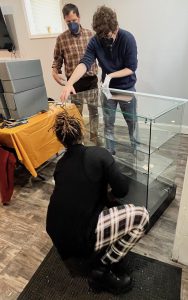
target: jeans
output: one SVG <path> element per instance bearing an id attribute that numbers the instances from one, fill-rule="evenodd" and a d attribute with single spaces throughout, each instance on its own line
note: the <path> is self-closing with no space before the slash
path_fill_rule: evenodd
<path id="1" fill-rule="evenodd" d="M 112 153 L 116 152 L 115 151 L 114 130 L 115 119 L 118 102 L 121 110 L 124 118 L 127 124 L 129 133 L 129 136 L 132 148 L 135 149 L 136 145 L 136 143 L 140 143 L 137 140 L 137 134 L 138 136 L 137 127 L 137 117 L 136 112 L 137 100 L 134 95 L 130 101 L 127 101 L 108 99 L 103 95 L 101 100 L 102 100 L 103 113 L 104 123 L 104 134 L 106 141 L 106 148 Z M 131 87 L 133 88 L 127 89 L 130 91 L 135 91 L 135 87 Z"/>

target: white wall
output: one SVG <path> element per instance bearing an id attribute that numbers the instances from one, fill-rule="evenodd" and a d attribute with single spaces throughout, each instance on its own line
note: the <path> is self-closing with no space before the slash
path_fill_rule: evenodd
<path id="1" fill-rule="evenodd" d="M 135 36 L 138 46 L 138 56 L 139 62 L 137 74 L 138 80 L 137 87 L 137 91 L 144 92 L 153 93 L 170 96 L 188 98 L 188 87 L 187 83 L 188 73 L 188 61 L 187 57 L 188 49 L 188 1 L 186 0 L 127 0 L 108 0 L 104 1 L 98 0 L 93 1 L 83 0 L 74 0 L 73 3 L 77 4 L 80 10 L 82 25 L 91 28 L 92 16 L 98 6 L 104 4 L 111 7 L 116 10 L 120 26 L 132 32 Z M 51 67 L 55 38 L 39 39 L 29 39 L 23 12 L 22 0 L 0 0 L 0 4 L 8 13 L 12 11 L 14 18 L 21 56 L 25 58 L 32 58 L 36 57 L 41 59 L 48 95 L 52 97 L 58 98 L 61 88 L 54 81 L 51 76 Z M 187 108 L 184 120 L 184 125 L 188 125 Z M 62 1 L 62 3 L 67 3 L 67 1 Z"/>
<path id="2" fill-rule="evenodd" d="M 138 48 L 138 61 L 139 61 L 137 73 L 138 80 L 136 88 L 140 92 L 152 93 L 175 97 L 188 98 L 188 60 L 187 56 L 188 50 L 188 0 L 182 0 L 115 0 L 97 0 L 93 1 L 81 0 L 76 0 L 73 2 L 79 6 L 81 14 L 81 20 L 84 26 L 90 27 L 92 22 L 92 16 L 97 7 L 104 4 L 114 9 L 118 15 L 119 26 L 133 33 L 136 39 Z M 184 116 L 184 125 L 188 125 L 188 107 Z"/>
<path id="3" fill-rule="evenodd" d="M 42 66 L 44 78 L 47 90 L 47 93 L 49 97 L 59 98 L 61 88 L 54 80 L 51 75 L 51 67 L 53 59 L 53 51 L 56 39 L 57 38 L 35 39 L 29 39 L 26 22 L 25 20 L 22 3 L 22 0 L 0 0 L 0 5 L 4 13 L 9 14 L 13 14 L 15 26 L 16 26 L 16 30 L 19 47 L 20 56 L 23 58 L 40 58 Z M 0 58 L 10 56 L 8 52 L 3 51 L 2 53 L 0 50 Z"/>
<path id="4" fill-rule="evenodd" d="M 138 76 L 137 91 L 146 92 L 181 97 L 188 97 L 188 87 L 186 83 L 188 75 L 188 61 L 187 57 L 188 49 L 188 0 L 141 0 L 110 0 L 103 1 L 99 0 L 92 1 L 82 0 L 76 0 L 73 2 L 79 6 L 81 13 L 81 19 L 84 26 L 91 26 L 92 16 L 97 7 L 104 4 L 114 9 L 118 15 L 119 26 L 133 33 L 137 41 L 138 49 L 138 56 L 139 62 L 137 74 Z"/>

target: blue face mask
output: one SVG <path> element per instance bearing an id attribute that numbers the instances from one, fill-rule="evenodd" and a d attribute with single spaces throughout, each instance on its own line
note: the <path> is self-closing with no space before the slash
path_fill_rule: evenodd
<path id="1" fill-rule="evenodd" d="M 78 35 L 79 33 L 80 24 L 79 24 L 76 22 L 70 22 L 69 24 L 68 22 L 68 27 L 70 31 L 73 35 Z"/>

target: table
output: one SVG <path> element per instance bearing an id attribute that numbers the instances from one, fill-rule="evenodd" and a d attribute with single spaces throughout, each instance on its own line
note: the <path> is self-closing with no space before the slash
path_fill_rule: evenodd
<path id="1" fill-rule="evenodd" d="M 6 128 L 0 129 L 0 144 L 15 149 L 18 159 L 28 170 L 34 177 L 37 177 L 37 173 L 36 169 L 40 166 L 50 158 L 57 153 L 63 148 L 62 144 L 58 141 L 52 129 L 51 129 L 55 119 L 55 116 L 64 108 L 71 116 L 74 115 L 81 120 L 81 116 L 75 105 L 70 103 L 66 103 L 63 107 L 52 105 L 47 112 L 40 113 L 28 119 L 28 123 L 17 127 L 11 128 Z"/>

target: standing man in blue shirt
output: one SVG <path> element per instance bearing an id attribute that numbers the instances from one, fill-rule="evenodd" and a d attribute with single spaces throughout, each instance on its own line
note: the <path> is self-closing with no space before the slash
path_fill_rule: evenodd
<path id="1" fill-rule="evenodd" d="M 127 102 L 110 99 L 112 95 L 108 92 L 108 88 L 113 88 L 117 89 L 135 91 L 136 76 L 135 72 L 137 68 L 137 48 L 135 39 L 133 35 L 127 31 L 119 28 L 116 14 L 112 9 L 105 6 L 102 6 L 98 8 L 93 17 L 93 22 L 92 27 L 96 34 L 91 38 L 83 58 L 81 59 L 79 64 L 74 71 L 63 90 L 61 96 L 61 100 L 65 101 L 71 93 L 75 93 L 73 85 L 89 70 L 95 59 L 97 59 L 102 70 L 102 78 L 105 95 L 103 100 L 104 116 L 106 144 L 107 149 L 113 154 L 115 154 L 114 136 L 114 127 L 116 109 L 118 102 L 128 126 L 130 140 L 133 147 L 134 147 L 136 140 L 135 141 L 136 117 L 136 99 L 133 97 L 132 101 Z"/>

